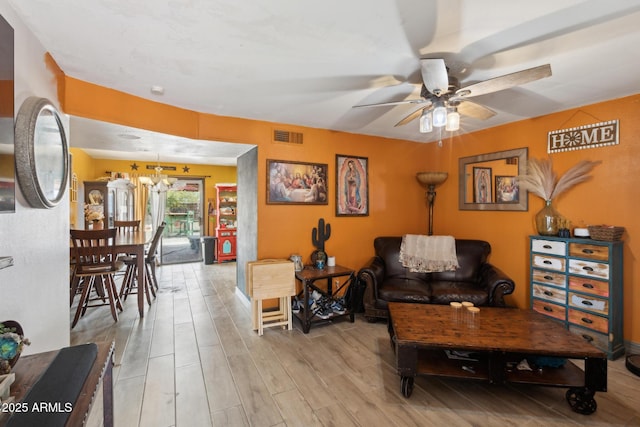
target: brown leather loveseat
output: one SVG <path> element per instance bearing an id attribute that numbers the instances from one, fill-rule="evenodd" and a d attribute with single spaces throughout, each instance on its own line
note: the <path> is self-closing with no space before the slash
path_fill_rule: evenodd
<path id="1" fill-rule="evenodd" d="M 398 302 L 448 304 L 453 301 L 469 301 L 478 306 L 505 306 L 504 296 L 513 292 L 516 283 L 500 270 L 486 261 L 492 249 L 487 241 L 456 239 L 455 244 L 459 268 L 454 271 L 423 273 L 412 272 L 401 264 L 399 259 L 402 236 L 397 237 L 377 237 L 374 241 L 375 255 L 366 266 L 358 272 L 358 277 L 365 285 L 363 301 L 365 318 L 371 322 L 379 318 L 388 318 L 388 302 Z"/>

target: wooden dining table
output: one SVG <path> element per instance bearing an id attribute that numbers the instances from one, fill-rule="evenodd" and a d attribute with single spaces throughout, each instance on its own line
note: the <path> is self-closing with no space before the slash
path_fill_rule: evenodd
<path id="1" fill-rule="evenodd" d="M 134 255 L 136 259 L 137 275 L 136 279 L 139 285 L 139 289 L 143 289 L 145 277 L 145 245 L 150 242 L 154 234 L 150 231 L 139 230 L 131 232 L 120 232 L 116 233 L 115 245 L 118 253 L 124 253 Z M 137 299 L 139 314 L 141 318 L 144 316 L 144 292 L 137 292 Z M 74 249 L 71 245 L 71 256 L 75 259 Z"/>

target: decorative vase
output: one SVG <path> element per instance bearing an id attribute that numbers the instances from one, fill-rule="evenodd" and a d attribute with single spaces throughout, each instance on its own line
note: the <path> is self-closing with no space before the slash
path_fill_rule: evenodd
<path id="1" fill-rule="evenodd" d="M 93 221 L 92 224 L 92 229 L 95 230 L 102 230 L 103 228 L 103 221 L 99 220 L 97 221 Z"/>
<path id="2" fill-rule="evenodd" d="M 562 218 L 562 215 L 552 206 L 552 200 L 546 200 L 545 206 L 535 215 L 535 223 L 538 234 L 546 236 L 557 236 Z"/>

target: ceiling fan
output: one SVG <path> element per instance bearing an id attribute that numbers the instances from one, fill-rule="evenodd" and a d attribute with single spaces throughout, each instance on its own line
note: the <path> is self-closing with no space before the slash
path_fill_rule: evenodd
<path id="1" fill-rule="evenodd" d="M 459 130 L 460 114 L 483 120 L 493 117 L 496 112 L 487 107 L 468 100 L 473 97 L 500 91 L 551 76 L 551 68 L 549 64 L 543 65 L 504 75 L 487 80 L 461 87 L 456 77 L 450 75 L 444 59 L 420 59 L 422 80 L 421 98 L 391 102 L 357 105 L 353 108 L 368 107 L 391 106 L 406 104 L 415 104 L 421 106 L 394 125 L 400 126 L 408 123 L 419 117 L 420 121 L 420 132 L 425 133 L 432 131 L 434 127 L 452 131 Z"/>

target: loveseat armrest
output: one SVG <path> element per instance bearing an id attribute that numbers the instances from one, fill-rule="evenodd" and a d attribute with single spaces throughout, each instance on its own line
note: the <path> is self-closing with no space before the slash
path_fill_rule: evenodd
<path id="1" fill-rule="evenodd" d="M 489 305 L 503 307 L 505 306 L 504 296 L 507 295 L 512 294 L 515 288 L 515 282 L 500 269 L 489 263 L 484 263 L 481 267 L 479 272 L 480 278 L 480 284 L 483 284 L 487 290 L 489 298 Z"/>
<path id="2" fill-rule="evenodd" d="M 385 276 L 385 266 L 383 260 L 378 256 L 374 256 L 365 266 L 358 271 L 357 278 L 365 285 L 363 300 L 363 304 L 365 309 L 365 313 L 375 309 L 375 301 L 377 300 L 378 292 L 378 286 L 382 283 Z"/>

